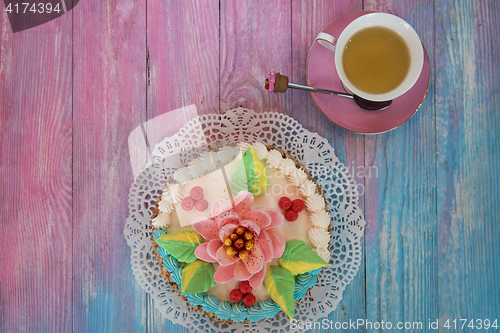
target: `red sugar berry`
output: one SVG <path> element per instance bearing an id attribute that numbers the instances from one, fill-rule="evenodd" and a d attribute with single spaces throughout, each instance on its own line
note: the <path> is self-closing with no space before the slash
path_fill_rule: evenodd
<path id="1" fill-rule="evenodd" d="M 243 295 L 239 289 L 233 289 L 230 293 L 230 299 L 237 302 L 238 301 L 243 297 Z"/>
<path id="2" fill-rule="evenodd" d="M 291 222 L 297 220 L 299 214 L 290 208 L 284 214 L 284 216 L 286 220 Z"/>
<path id="3" fill-rule="evenodd" d="M 285 210 L 290 208 L 292 204 L 292 201 L 287 197 L 281 197 L 278 202 L 278 204 L 280 208 Z"/>
<path id="4" fill-rule="evenodd" d="M 249 293 L 244 296 L 243 301 L 245 305 L 249 306 L 253 305 L 256 301 L 256 297 L 253 294 Z"/>
<path id="5" fill-rule="evenodd" d="M 305 204 L 303 200 L 299 199 L 296 199 L 292 201 L 291 205 L 291 209 L 297 213 L 298 213 L 302 212 L 305 208 Z"/>
<path id="6" fill-rule="evenodd" d="M 202 199 L 204 195 L 203 190 L 200 186 L 196 186 L 192 188 L 190 192 L 191 197 L 196 201 Z"/>
<path id="7" fill-rule="evenodd" d="M 184 210 L 189 211 L 195 206 L 195 200 L 191 197 L 185 197 L 181 203 L 181 206 Z"/>
<path id="8" fill-rule="evenodd" d="M 239 286 L 239 290 L 244 294 L 250 293 L 252 291 L 252 287 L 250 286 L 249 281 L 241 281 Z"/>
<path id="9" fill-rule="evenodd" d="M 203 212 L 204 211 L 208 208 L 208 204 L 207 200 L 203 199 L 201 199 L 196 202 L 195 207 L 199 212 Z"/>

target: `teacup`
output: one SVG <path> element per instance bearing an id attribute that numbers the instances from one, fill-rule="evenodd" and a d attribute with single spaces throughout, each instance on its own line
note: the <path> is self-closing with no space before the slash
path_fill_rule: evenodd
<path id="1" fill-rule="evenodd" d="M 402 95 L 412 88 L 420 75 L 424 61 L 423 46 L 415 30 L 405 21 L 397 16 L 385 13 L 369 13 L 354 20 L 345 28 L 337 38 L 321 31 L 316 38 L 321 45 L 334 52 L 334 61 L 336 69 L 344 87 L 347 91 L 369 101 L 390 101 Z"/>

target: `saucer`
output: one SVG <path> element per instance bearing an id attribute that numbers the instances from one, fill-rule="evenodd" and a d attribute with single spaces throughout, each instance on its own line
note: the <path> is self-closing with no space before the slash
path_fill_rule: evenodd
<path id="1" fill-rule="evenodd" d="M 390 106 L 382 110 L 371 111 L 360 108 L 353 99 L 320 93 L 311 93 L 316 104 L 327 117 L 336 124 L 350 131 L 363 134 L 376 134 L 386 132 L 396 128 L 411 118 L 421 105 L 427 93 L 430 75 L 430 69 L 428 56 L 424 46 L 424 62 L 421 74 L 414 86 L 407 92 L 394 100 Z M 309 53 L 307 64 L 307 77 L 308 85 L 312 87 L 345 92 L 345 90 L 337 73 L 334 62 L 334 54 L 316 41 L 314 41 Z M 322 31 L 338 38 L 343 29 L 356 18 L 371 12 L 369 11 L 358 11 L 343 16 L 331 22 Z"/>

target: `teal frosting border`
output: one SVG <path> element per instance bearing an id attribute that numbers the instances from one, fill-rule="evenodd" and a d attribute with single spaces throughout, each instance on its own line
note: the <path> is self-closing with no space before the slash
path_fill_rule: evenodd
<path id="1" fill-rule="evenodd" d="M 249 307 L 240 302 L 219 301 L 212 295 L 207 295 L 206 293 L 190 294 L 185 294 L 181 292 L 181 284 L 182 268 L 179 264 L 179 261 L 172 256 L 162 247 L 159 245 L 157 251 L 163 259 L 163 265 L 166 270 L 170 272 L 171 279 L 178 284 L 179 290 L 193 306 L 200 306 L 206 312 L 213 313 L 219 318 L 224 320 L 228 319 L 234 322 L 241 322 L 247 319 L 251 322 L 257 322 L 263 319 L 268 319 L 273 318 L 282 310 L 273 300 L 265 300 Z M 303 298 L 308 290 L 314 286 L 321 269 L 322 268 L 306 273 L 295 276 L 295 283 L 294 300 L 297 301 Z M 153 239 L 155 240 L 163 234 L 165 234 L 164 230 L 158 229 L 153 231 Z"/>

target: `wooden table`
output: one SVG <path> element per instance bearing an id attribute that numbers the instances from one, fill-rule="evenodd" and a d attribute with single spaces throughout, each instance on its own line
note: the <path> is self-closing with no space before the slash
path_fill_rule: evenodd
<path id="1" fill-rule="evenodd" d="M 0 330 L 4 332 L 186 332 L 162 317 L 149 297 L 136 282 L 130 266 L 130 251 L 122 234 L 128 213 L 127 196 L 133 179 L 128 140 L 133 130 L 147 121 L 175 109 L 194 104 L 200 114 L 222 112 L 240 106 L 260 111 L 273 110 L 292 116 L 306 128 L 328 138 L 340 160 L 348 166 L 362 190 L 360 201 L 367 224 L 365 233 L 362 266 L 329 320 L 342 323 L 360 319 L 381 323 L 423 323 L 423 328 L 408 331 L 431 331 L 428 324 L 439 319 L 440 331 L 478 331 L 469 327 L 471 318 L 476 328 L 487 319 L 500 325 L 500 134 L 500 45 L 499 41 L 500 1 L 488 1 L 292 0 L 120 1 L 81 0 L 73 11 L 49 23 L 13 34 L 5 11 L 0 16 L 0 169 L 0 241 L 1 283 Z M 364 9 L 389 12 L 404 18 L 416 29 L 430 57 L 431 76 L 428 94 L 419 111 L 405 124 L 385 134 L 367 136 L 351 133 L 330 122 L 317 108 L 309 93 L 294 90 L 281 95 L 269 94 L 263 90 L 263 80 L 272 69 L 287 74 L 292 82 L 306 84 L 306 59 L 315 35 L 327 24 L 343 14 Z M 192 115 L 180 113 L 170 118 L 166 131 L 175 132 Z M 154 137 L 157 133 L 143 125 L 145 135 Z M 365 326 L 345 330 L 360 333 L 367 330 Z M 132 157 L 147 159 L 147 149 Z M 443 327 L 448 319 L 451 330 Z"/>

